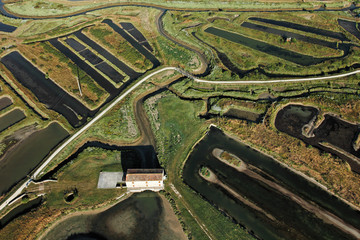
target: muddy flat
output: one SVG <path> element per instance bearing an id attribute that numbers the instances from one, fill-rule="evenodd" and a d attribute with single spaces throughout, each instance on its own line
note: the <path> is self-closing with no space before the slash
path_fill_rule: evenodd
<path id="1" fill-rule="evenodd" d="M 66 240 L 79 239 L 124 239 L 135 240 L 142 239 L 153 240 L 187 239 L 170 205 L 165 198 L 154 192 L 141 192 L 133 195 L 121 202 L 101 212 L 85 213 L 76 213 L 72 216 L 65 217 L 65 220 L 61 221 L 55 225 L 40 238 L 41 240 L 50 239 Z"/>

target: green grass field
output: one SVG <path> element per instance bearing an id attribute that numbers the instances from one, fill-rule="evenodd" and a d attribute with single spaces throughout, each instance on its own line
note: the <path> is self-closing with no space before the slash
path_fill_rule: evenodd
<path id="1" fill-rule="evenodd" d="M 324 2 L 315 0 L 306 2 L 300 2 L 291 0 L 279 1 L 252 1 L 248 0 L 244 1 L 238 1 L 232 0 L 224 2 L 222 1 L 212 1 L 200 0 L 184 2 L 160 0 L 143 0 L 140 4 L 147 5 L 160 5 L 168 8 L 193 9 L 202 9 L 206 8 L 215 9 L 251 9 L 255 10 L 264 9 L 303 9 L 301 8 L 312 9 L 319 8 L 320 6 L 324 6 Z M 121 0 L 89 2 L 87 1 L 84 3 L 78 2 L 61 2 L 63 3 L 50 2 L 42 0 L 31 0 L 27 1 L 15 1 L 15 3 L 6 4 L 6 6 L 10 11 L 21 15 L 40 16 L 44 16 L 64 14 L 70 14 L 74 12 L 106 5 L 115 4 L 131 4 L 133 1 L 125 1 Z M 350 1 L 345 0 L 341 1 L 326 1 L 326 8 L 341 8 L 350 4 Z"/>
<path id="2" fill-rule="evenodd" d="M 48 207 L 63 208 L 92 207 L 113 200 L 125 190 L 117 189 L 97 189 L 97 184 L 100 171 L 122 171 L 121 162 L 121 153 L 118 151 L 113 151 L 101 149 L 102 148 L 89 147 L 84 150 L 77 158 L 73 160 L 61 169 L 56 175 L 58 182 L 56 183 L 49 183 L 49 192 L 46 197 L 46 203 Z M 64 192 L 74 189 L 75 187 L 78 191 L 78 196 L 76 196 L 72 203 L 66 203 L 64 199 Z"/>
<path id="3" fill-rule="evenodd" d="M 254 239 L 238 225 L 233 223 L 232 220 L 222 214 L 219 210 L 214 207 L 183 183 L 181 179 L 181 173 L 182 165 L 194 143 L 198 140 L 207 128 L 208 124 L 204 121 L 199 119 L 197 115 L 204 111 L 205 105 L 203 101 L 185 101 L 180 99 L 171 93 L 165 92 L 155 103 L 158 114 L 158 122 L 152 121 L 152 127 L 158 129 L 155 131 L 157 141 L 158 155 L 160 162 L 167 170 L 169 179 L 181 193 L 186 203 L 177 198 L 173 195 L 180 210 L 183 218 L 192 235 L 196 239 L 209 239 L 186 209 L 188 207 L 205 226 L 216 239 L 240 239 Z M 153 108 L 149 105 L 148 101 L 153 102 L 150 98 L 146 103 L 150 119 L 153 120 L 151 112 Z"/>

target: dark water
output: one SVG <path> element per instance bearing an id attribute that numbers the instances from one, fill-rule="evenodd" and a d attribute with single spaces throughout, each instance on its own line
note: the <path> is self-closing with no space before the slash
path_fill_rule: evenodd
<path id="1" fill-rule="evenodd" d="M 66 37 L 65 42 L 76 51 L 78 52 L 86 49 L 86 47 L 82 44 L 73 38 L 67 38 Z"/>
<path id="2" fill-rule="evenodd" d="M 2 194 L 6 192 L 14 185 L 27 176 L 49 153 L 53 149 L 64 139 L 69 135 L 68 132 L 57 123 L 52 123 L 46 128 L 38 131 L 32 134 L 24 140 L 12 150 L 8 152 L 0 162 L 0 193 Z"/>
<path id="3" fill-rule="evenodd" d="M 46 235 L 44 239 L 50 239 L 48 240 L 59 239 L 75 240 L 86 239 L 94 239 L 101 240 L 105 239 L 110 240 L 114 239 L 141 240 L 164 239 L 162 238 L 172 239 L 166 234 L 171 234 L 171 232 L 164 233 L 160 231 L 161 224 L 165 224 L 163 216 L 163 209 L 162 200 L 158 194 L 153 192 L 141 192 L 133 195 L 127 199 L 104 211 L 94 215 L 86 216 L 77 216 L 70 218 L 65 221 L 60 223 Z M 81 226 L 74 229 L 73 226 L 77 226 Z"/>
<path id="4" fill-rule="evenodd" d="M 17 217 L 23 214 L 24 214 L 40 204 L 42 201 L 42 197 L 38 197 L 38 198 L 31 200 L 28 202 L 20 205 L 15 208 L 8 213 L 2 218 L 0 220 L 0 229 L 1 229 L 5 226 L 11 221 Z"/>
<path id="5" fill-rule="evenodd" d="M 342 41 L 350 41 L 343 33 L 335 32 L 318 28 L 316 28 L 299 24 L 285 21 L 282 21 L 269 19 L 254 17 L 250 17 L 249 20 L 259 21 L 260 22 L 269 23 L 275 25 L 298 30 L 311 33 L 315 33 L 315 34 L 333 38 L 338 39 Z"/>
<path id="6" fill-rule="evenodd" d="M 110 20 L 108 19 L 106 19 L 102 22 L 108 24 L 113 30 L 119 34 L 126 40 L 137 50 L 149 60 L 152 62 L 153 66 L 153 68 L 160 66 L 160 62 L 159 61 L 156 57 L 140 44 L 133 38 L 121 28 Z"/>
<path id="7" fill-rule="evenodd" d="M 85 123 L 88 116 L 92 115 L 91 111 L 81 103 L 62 89 L 51 80 L 46 77 L 44 73 L 43 73 L 22 56 L 20 53 L 15 51 L 5 56 L 0 60 L 11 72 L 17 80 L 24 86 L 32 91 L 39 101 L 47 105 L 47 107 L 61 113 L 69 122 L 72 126 L 77 127 Z M 81 115 L 81 120 L 77 117 Z"/>
<path id="8" fill-rule="evenodd" d="M 50 43 L 61 52 L 71 60 L 84 71 L 94 80 L 112 96 L 117 95 L 118 91 L 114 85 L 112 84 L 104 77 L 79 57 L 73 52 L 56 39 L 52 39 L 48 41 Z"/>
<path id="9" fill-rule="evenodd" d="M 283 167 L 272 159 L 226 136 L 219 130 L 215 128 L 211 128 L 210 132 L 206 136 L 195 148 L 193 152 L 188 159 L 183 170 L 183 178 L 186 183 L 208 200 L 225 211 L 237 221 L 255 232 L 256 235 L 263 239 L 351 239 L 351 238 L 332 226 L 325 224 L 310 213 L 305 210 L 297 204 L 291 201 L 263 183 L 249 177 L 245 174 L 239 172 L 214 158 L 211 153 L 214 148 L 220 148 L 234 154 L 247 163 L 252 165 L 262 170 L 276 179 L 283 185 L 306 200 L 314 202 L 337 215 L 355 226 L 360 226 L 360 213 L 347 205 L 335 197 L 330 195 L 319 187 L 296 174 Z M 260 207 L 275 217 L 279 222 L 269 221 L 263 214 L 256 212 L 232 197 L 223 189 L 202 179 L 197 172 L 201 166 L 207 166 L 214 171 L 220 180 L 248 199 L 254 202 Z"/>
<path id="10" fill-rule="evenodd" d="M 353 35 L 360 40 L 360 32 L 358 28 L 357 27 L 357 22 L 350 21 L 342 19 L 338 19 L 338 24 Z"/>
<path id="11" fill-rule="evenodd" d="M 94 142 L 88 142 L 81 146 L 77 151 L 62 162 L 56 167 L 43 176 L 39 181 L 42 181 L 50 178 L 54 178 L 54 175 L 63 167 L 68 163 L 77 158 L 79 154 L 89 147 L 95 147 L 104 149 L 109 150 L 114 150 L 121 151 L 121 162 L 123 171 L 126 172 L 130 168 L 160 168 L 160 165 L 158 161 L 156 153 L 153 146 L 122 146 L 110 145 L 105 143 L 92 141 Z"/>
<path id="12" fill-rule="evenodd" d="M 0 111 L 8 107 L 13 104 L 12 99 L 11 99 L 8 97 L 1 97 L 0 100 Z"/>
<path id="13" fill-rule="evenodd" d="M 142 74 L 135 71 L 117 58 L 105 49 L 95 42 L 89 38 L 80 31 L 74 33 L 75 36 L 85 43 L 104 57 L 127 75 L 129 76 L 131 80 L 138 78 Z"/>
<path id="14" fill-rule="evenodd" d="M 146 48 L 151 52 L 153 52 L 153 49 L 148 42 L 142 33 L 131 23 L 125 22 L 121 22 L 120 25 L 129 33 L 142 45 Z"/>
<path id="15" fill-rule="evenodd" d="M 213 46 L 205 42 L 199 38 L 197 37 L 195 32 L 192 32 L 193 37 L 194 37 L 199 41 L 205 44 L 214 50 L 221 61 L 231 72 L 237 75 L 241 78 L 253 73 L 260 73 L 270 78 L 276 78 L 305 77 L 314 77 L 325 76 L 325 73 L 323 72 L 320 74 L 305 75 L 283 74 L 278 74 L 280 73 L 275 74 L 270 72 L 267 72 L 263 65 L 259 65 L 259 66 L 252 69 L 246 70 L 247 69 L 244 70 L 239 68 L 229 59 L 227 55 L 223 53 L 218 50 Z M 334 71 L 326 72 L 326 74 L 335 74 L 342 73 L 345 71 L 350 71 L 352 70 L 360 67 L 360 64 L 356 63 L 352 65 L 341 68 L 338 69 Z"/>
<path id="16" fill-rule="evenodd" d="M 15 109 L 11 111 L 0 117 L 0 132 L 1 132 L 9 127 L 26 118 L 26 117 L 23 111 L 19 109 Z"/>
<path id="17" fill-rule="evenodd" d="M 0 23 L 0 31 L 5 32 L 11 33 L 12 32 L 16 30 L 18 28 L 16 27 L 2 23 Z"/>
<path id="18" fill-rule="evenodd" d="M 316 58 L 306 55 L 304 55 L 268 44 L 264 42 L 256 40 L 234 33 L 212 27 L 208 27 L 210 28 L 205 29 L 205 32 L 224 38 L 231 41 L 251 48 L 255 50 L 287 60 L 300 65 L 307 66 L 320 63 L 324 61 L 329 60 L 329 58 Z"/>
<path id="19" fill-rule="evenodd" d="M 108 76 L 113 82 L 118 83 L 122 82 L 122 81 L 125 77 L 117 71 L 111 66 L 107 63 L 105 62 L 99 63 L 101 64 L 96 65 L 97 70 L 98 69 Z"/>
<path id="20" fill-rule="evenodd" d="M 81 57 L 82 56 L 87 60 L 93 65 L 99 64 L 99 63 L 103 61 L 102 59 L 97 56 L 91 51 L 88 49 L 86 49 L 80 52 Z"/>
<path id="21" fill-rule="evenodd" d="M 348 162 L 352 170 L 360 174 L 360 164 L 348 157 L 338 152 L 318 144 L 324 142 L 329 143 L 357 157 L 360 157 L 360 151 L 355 151 L 353 147 L 353 143 L 360 132 L 360 126 L 355 124 L 350 123 L 328 114 L 325 114 L 325 118 L 320 125 L 320 126 L 313 131 L 314 136 L 310 137 L 305 137 L 302 133 L 302 127 L 312 119 L 317 116 L 318 112 L 316 108 L 310 106 L 288 105 L 278 112 L 275 121 L 275 125 L 277 129 L 290 135 L 298 138 L 309 144 L 339 156 L 339 157 Z"/>
<path id="22" fill-rule="evenodd" d="M 350 48 L 353 44 L 345 44 L 341 43 L 337 44 L 336 42 L 331 42 L 299 34 L 287 31 L 277 29 L 266 26 L 264 26 L 247 22 L 245 22 L 240 26 L 269 33 L 273 34 L 286 38 L 290 37 L 294 39 L 299 40 L 313 44 L 315 44 L 326 47 L 334 49 L 339 49 L 343 50 L 343 57 L 347 55 L 348 55 Z"/>

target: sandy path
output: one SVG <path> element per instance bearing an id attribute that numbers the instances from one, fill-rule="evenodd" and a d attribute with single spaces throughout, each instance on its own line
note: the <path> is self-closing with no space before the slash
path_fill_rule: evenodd
<path id="1" fill-rule="evenodd" d="M 223 188 L 227 191 L 232 195 L 245 204 L 254 209 L 262 213 L 267 217 L 273 221 L 276 221 L 276 219 L 271 215 L 255 204 L 251 202 L 239 194 L 234 190 L 219 180 L 215 173 L 208 169 L 209 173 L 210 171 L 210 176 L 207 177 L 203 176 L 199 171 L 199 175 L 205 180 L 218 185 Z"/>

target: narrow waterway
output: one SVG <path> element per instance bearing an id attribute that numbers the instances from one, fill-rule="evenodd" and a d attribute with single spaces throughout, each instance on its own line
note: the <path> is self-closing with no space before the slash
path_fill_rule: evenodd
<path id="1" fill-rule="evenodd" d="M 212 155 L 213 148 L 220 148 L 234 154 L 248 164 L 260 169 L 265 173 L 264 177 L 269 178 L 310 202 L 313 202 L 354 226 L 360 226 L 360 213 L 322 189 L 318 186 L 286 168 L 271 158 L 260 153 L 238 142 L 222 133 L 219 129 L 211 128 L 207 135 L 196 147 L 186 162 L 183 173 L 184 181 L 191 187 L 209 201 L 234 218 L 238 222 L 254 232 L 260 239 L 355 239 L 332 225 L 326 224 L 312 213 L 306 210 L 301 206 L 257 179 L 252 178 L 221 162 Z M 251 208 L 234 197 L 222 188 L 203 179 L 198 173 L 202 165 L 208 167 L 215 173 L 219 180 L 277 219 L 277 221 L 272 221 L 262 213 Z"/>

